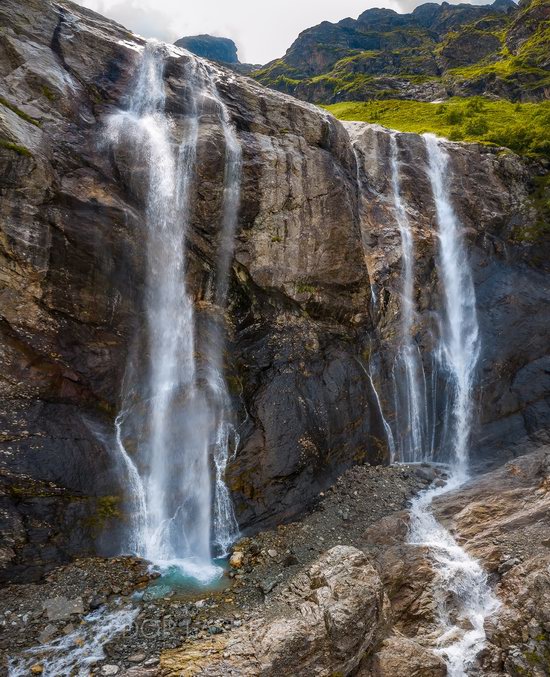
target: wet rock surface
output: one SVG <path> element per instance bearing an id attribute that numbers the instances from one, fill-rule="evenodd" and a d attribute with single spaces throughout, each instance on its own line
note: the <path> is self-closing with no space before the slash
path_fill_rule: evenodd
<path id="1" fill-rule="evenodd" d="M 435 506 L 436 516 L 453 529 L 469 552 L 478 557 L 489 572 L 502 606 L 494 617 L 490 618 L 487 626 L 488 644 L 480 658 L 479 670 L 488 675 L 510 674 L 539 676 L 547 673 L 550 660 L 550 449 L 547 447 L 533 454 L 511 461 L 500 469 L 482 477 L 460 491 L 436 501 Z"/>
<path id="2" fill-rule="evenodd" d="M 58 621 L 50 621 L 45 608 L 54 605 L 68 612 L 81 602 L 86 614 L 99 608 L 116 609 L 118 603 L 137 607 L 138 612 L 131 629 L 109 642 L 105 648 L 106 657 L 95 666 L 100 675 L 103 665 L 118 665 L 123 674 L 157 674 L 162 652 L 174 652 L 165 664 L 169 670 L 183 669 L 184 664 L 195 670 L 195 661 L 202 662 L 205 652 L 216 651 L 221 659 L 228 651 L 224 648 L 235 632 L 247 641 L 267 624 L 272 624 L 272 632 L 262 636 L 266 647 L 262 661 L 269 661 L 275 637 L 280 639 L 280 659 L 290 664 L 293 649 L 287 644 L 291 626 L 299 633 L 301 627 L 285 621 L 290 612 L 295 615 L 312 594 L 327 587 L 321 579 L 327 576 L 333 581 L 329 598 L 320 597 L 310 610 L 319 623 L 321 610 L 335 614 L 335 627 L 340 627 L 339 615 L 355 604 L 373 605 L 367 613 L 362 605 L 357 608 L 363 619 L 345 616 L 342 622 L 356 640 L 349 653 L 339 649 L 338 632 L 333 638 L 322 635 L 310 647 L 311 660 L 317 660 L 321 646 L 333 645 L 338 664 L 360 663 L 363 641 L 375 641 L 369 623 L 358 634 L 355 625 L 374 614 L 384 629 L 387 621 L 380 576 L 373 568 L 373 561 L 360 550 L 366 528 L 405 507 L 414 493 L 428 486 L 436 473 L 432 468 L 360 466 L 347 471 L 332 488 L 319 497 L 316 505 L 303 519 L 242 540 L 234 548 L 240 566 L 229 569 L 218 590 L 184 590 L 156 587 L 143 562 L 129 558 L 82 560 L 52 572 L 45 584 L 9 586 L 0 591 L 0 608 L 3 637 L 1 647 L 4 659 L 20 655 L 26 649 L 62 636 L 78 627 L 82 614 L 72 614 Z M 334 593 L 343 585 L 348 598 L 341 611 Z M 348 587 L 348 578 L 357 571 L 356 583 Z M 274 666 L 271 674 L 280 674 Z"/>
<path id="3" fill-rule="evenodd" d="M 2 99 L 0 108 L 2 349 L 0 402 L 1 580 L 35 581 L 54 566 L 78 555 L 117 553 L 125 516 L 124 471 L 116 454 L 114 427 L 124 369 L 137 323 L 141 321 L 144 276 L 142 174 L 130 170 L 128 153 L 107 151 L 103 138 L 106 116 L 126 104 L 143 41 L 124 28 L 70 2 L 4 0 L 0 8 Z M 386 416 L 392 421 L 391 370 L 400 311 L 400 251 L 390 192 L 387 129 L 361 127 L 359 172 L 346 128 L 322 111 L 220 68 L 215 71 L 220 94 L 229 108 L 243 150 L 242 199 L 225 324 L 228 337 L 226 367 L 240 443 L 229 464 L 227 478 L 242 529 L 262 529 L 298 515 L 347 468 L 359 462 L 386 463 L 390 454 L 378 400 L 367 374 L 370 367 Z M 454 178 L 451 197 L 468 233 L 484 339 L 479 393 L 480 427 L 476 437 L 478 462 L 497 462 L 525 452 L 544 441 L 548 422 L 546 243 L 525 241 L 518 234 L 537 219 L 529 190 L 536 169 L 511 154 L 472 145 L 448 144 Z M 215 271 L 224 171 L 221 132 L 212 112 L 204 111 L 198 142 L 199 184 L 189 231 L 188 287 L 194 298 L 199 333 L 217 313 L 208 294 Z M 404 194 L 415 225 L 420 344 L 431 352 L 430 323 L 437 296 L 434 217 L 422 140 L 414 135 L 399 135 Z M 166 110 L 172 118 L 175 144 L 184 124 L 188 97 L 185 65 L 190 57 L 170 46 L 165 59 Z"/>
<path id="4" fill-rule="evenodd" d="M 3 657 L 21 655 L 26 648 L 67 635 L 79 627 L 82 614 L 73 612 L 82 604 L 85 614 L 104 605 L 111 610 L 126 606 L 134 607 L 137 613 L 131 628 L 106 643 L 104 657 L 93 665 L 94 674 L 155 675 L 226 675 L 335 674 L 386 677 L 408 673 L 420 677 L 442 677 L 447 674 L 444 662 L 431 651 L 437 634 L 436 603 L 432 595 L 433 561 L 426 547 L 407 544 L 409 500 L 415 493 L 442 479 L 441 470 L 422 466 L 360 467 L 348 470 L 303 519 L 241 540 L 234 548 L 233 564 L 216 590 L 157 587 L 142 562 L 130 558 L 82 560 L 51 573 L 44 585 L 9 586 L 0 592 Z M 435 513 L 465 549 L 480 559 L 489 573 L 489 581 L 502 605 L 486 622 L 487 644 L 468 674 L 489 677 L 545 674 L 548 652 L 548 611 L 550 527 L 548 523 L 549 450 L 539 450 L 507 464 L 436 500 Z M 49 609 L 62 610 L 63 619 L 50 620 Z"/>

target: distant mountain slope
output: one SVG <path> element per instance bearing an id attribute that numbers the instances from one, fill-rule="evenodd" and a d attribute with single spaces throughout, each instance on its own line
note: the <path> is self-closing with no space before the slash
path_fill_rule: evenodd
<path id="1" fill-rule="evenodd" d="M 336 24 L 326 22 L 302 32 L 283 57 L 252 73 L 253 77 L 265 85 L 317 103 L 330 103 L 390 98 L 413 99 L 428 101 L 454 95 L 494 95 L 513 100 L 529 101 L 550 98 L 550 0 L 522 0 L 518 6 L 511 0 L 497 0 L 491 5 L 448 4 L 425 3 L 409 14 L 399 14 L 389 9 L 369 9 L 356 19 L 345 19 Z"/>

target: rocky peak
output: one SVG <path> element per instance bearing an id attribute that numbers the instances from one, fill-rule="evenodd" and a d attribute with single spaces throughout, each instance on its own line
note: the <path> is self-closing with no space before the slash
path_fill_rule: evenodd
<path id="1" fill-rule="evenodd" d="M 183 37 L 177 40 L 174 44 L 187 50 L 199 56 L 210 60 L 227 64 L 240 64 L 237 52 L 237 47 L 233 40 L 227 38 L 214 36 L 206 34 Z"/>
<path id="2" fill-rule="evenodd" d="M 512 12 L 516 9 L 518 5 L 512 0 L 494 0 L 491 6 L 494 9 L 506 13 Z"/>
<path id="3" fill-rule="evenodd" d="M 384 31 L 385 30 L 391 30 L 398 26 L 409 24 L 412 18 L 407 14 L 398 14 L 395 10 L 382 8 L 373 8 L 365 11 L 358 17 L 357 21 L 363 29 Z"/>

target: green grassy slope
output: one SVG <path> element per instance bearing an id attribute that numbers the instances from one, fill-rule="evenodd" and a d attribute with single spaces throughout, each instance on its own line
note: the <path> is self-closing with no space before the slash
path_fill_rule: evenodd
<path id="1" fill-rule="evenodd" d="M 399 131 L 420 133 L 429 132 L 454 140 L 478 142 L 506 147 L 518 153 L 538 157 L 550 157 L 550 101 L 538 103 L 514 103 L 504 100 L 493 100 L 480 97 L 463 98 L 455 97 L 440 104 L 402 100 L 392 100 L 340 103 L 324 107 L 341 120 L 363 121 L 380 124 Z"/>

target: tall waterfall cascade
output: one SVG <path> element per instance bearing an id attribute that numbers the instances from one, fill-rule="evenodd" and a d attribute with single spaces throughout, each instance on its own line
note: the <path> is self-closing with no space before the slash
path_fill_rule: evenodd
<path id="1" fill-rule="evenodd" d="M 402 255 L 401 288 L 401 338 L 400 345 L 393 367 L 394 402 L 396 419 L 395 428 L 398 447 L 396 460 L 403 462 L 410 462 L 432 459 L 434 450 L 433 422 L 428 415 L 426 383 L 422 357 L 413 336 L 414 324 L 416 316 L 414 294 L 414 246 L 412 229 L 402 197 L 399 164 L 399 152 L 397 134 L 393 133 L 390 138 L 391 180 L 395 217 L 400 234 Z"/>
<path id="2" fill-rule="evenodd" d="M 446 438 L 450 446 L 450 475 L 445 486 L 428 489 L 412 501 L 409 543 L 428 546 L 435 570 L 434 593 L 441 632 L 436 641 L 435 650 L 445 659 L 450 677 L 465 676 L 485 642 L 484 620 L 498 608 L 498 601 L 489 588 L 486 575 L 479 563 L 460 547 L 452 536 L 434 517 L 431 506 L 434 499 L 458 487 L 467 479 L 469 443 L 472 415 L 472 391 L 479 352 L 479 332 L 476 313 L 475 291 L 458 220 L 451 202 L 449 188 L 450 177 L 448 169 L 449 157 L 441 141 L 432 135 L 425 135 L 429 177 L 436 211 L 438 246 L 438 264 L 442 293 L 442 307 L 439 312 L 440 330 L 439 358 L 446 374 L 448 423 L 451 428 Z"/>
<path id="3" fill-rule="evenodd" d="M 437 522 L 432 510 L 434 499 L 460 486 L 468 477 L 469 441 L 473 409 L 472 394 L 479 351 L 479 333 L 474 286 L 458 219 L 450 199 L 449 157 L 443 142 L 432 135 L 424 135 L 427 163 L 426 171 L 432 191 L 436 217 L 437 269 L 440 285 L 440 307 L 436 309 L 438 337 L 433 355 L 423 354 L 413 335 L 417 314 L 414 295 L 414 237 L 401 190 L 400 135 L 392 133 L 389 140 L 392 201 L 395 218 L 401 241 L 401 314 L 398 346 L 392 372 L 395 417 L 392 430 L 387 431 L 389 449 L 394 461 L 412 463 L 441 460 L 449 466 L 449 477 L 444 486 L 431 488 L 417 496 L 411 504 L 408 543 L 428 547 L 434 569 L 433 594 L 437 604 L 439 631 L 435 640 L 429 639 L 429 645 L 446 661 L 450 677 L 465 677 L 485 642 L 484 620 L 500 606 L 488 585 L 486 575 L 479 563 L 460 547 L 447 529 Z M 431 366 L 432 376 L 428 384 L 424 364 Z M 436 435 L 438 411 L 441 431 Z M 445 389 L 436 387 L 438 380 L 445 383 Z"/>
<path id="4" fill-rule="evenodd" d="M 230 400 L 224 378 L 222 359 L 224 344 L 223 317 L 240 199 L 241 149 L 229 113 L 217 90 L 214 68 L 189 54 L 186 66 L 187 99 L 181 140 L 175 139 L 175 126 L 165 110 L 164 64 L 168 48 L 160 43 L 145 45 L 128 107 L 110 116 L 105 130 L 112 149 L 126 148 L 136 170 L 144 169 L 144 196 L 146 223 L 146 275 L 144 300 L 144 325 L 137 335 L 141 354 L 148 357 L 140 361 L 130 354 L 123 391 L 123 405 L 116 422 L 116 446 L 126 472 L 133 517 L 129 546 L 133 552 L 162 567 L 175 566 L 201 580 L 208 580 L 218 574 L 211 558 L 224 555 L 239 531 L 224 478 L 228 459 L 238 441 L 231 420 Z M 208 322 L 207 337 L 197 331 L 194 307 L 186 281 L 186 238 L 193 206 L 201 116 L 214 112 L 225 143 L 224 188 L 212 306 L 220 317 Z"/>

